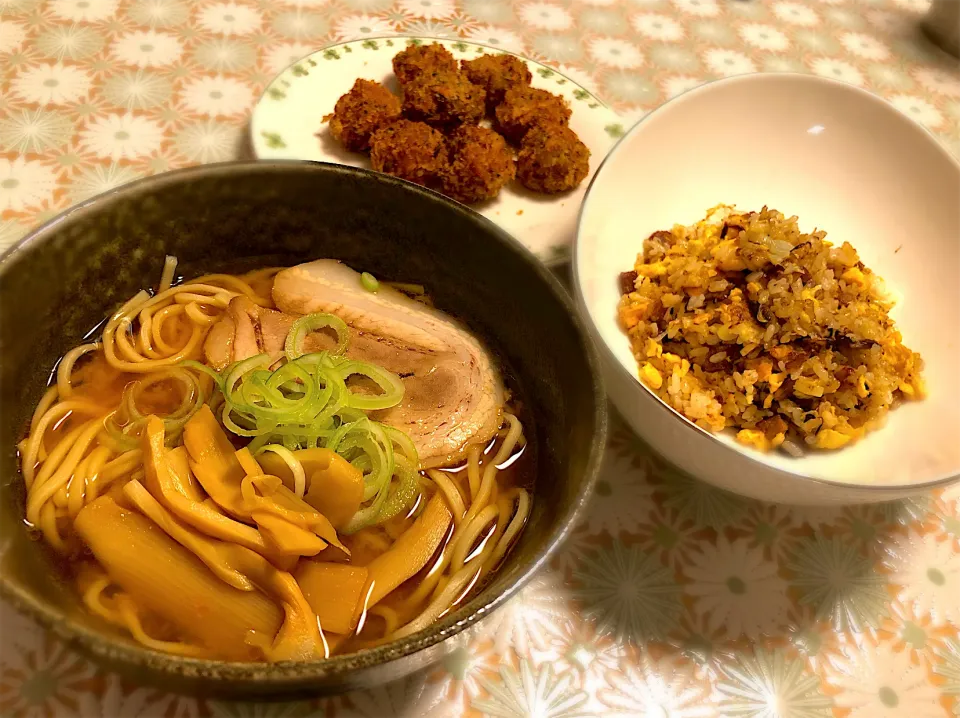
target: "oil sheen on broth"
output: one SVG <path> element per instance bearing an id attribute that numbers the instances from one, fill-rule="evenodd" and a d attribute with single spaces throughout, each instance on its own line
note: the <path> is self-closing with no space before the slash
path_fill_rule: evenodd
<path id="1" fill-rule="evenodd" d="M 373 646 L 423 630 L 473 594 L 500 565 L 528 518 L 537 457 L 523 430 L 522 402 L 487 349 L 459 323 L 433 307 L 421 286 L 384 283 L 330 259 L 241 275 L 215 274 L 175 284 L 176 261 L 168 257 L 158 290 L 139 293 L 108 318 L 98 339 L 64 355 L 19 447 L 27 498 L 25 519 L 64 559 L 86 607 L 151 649 L 185 656 L 236 661 L 311 660 Z"/>

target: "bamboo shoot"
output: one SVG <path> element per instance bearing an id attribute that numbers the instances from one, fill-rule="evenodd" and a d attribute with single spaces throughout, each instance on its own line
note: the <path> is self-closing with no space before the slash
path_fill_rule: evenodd
<path id="1" fill-rule="evenodd" d="M 369 564 L 369 596 L 366 603 L 366 609 L 374 606 L 383 598 L 422 569 L 434 554 L 447 535 L 453 517 L 440 493 L 433 496 L 423 513 L 407 531 L 386 551 Z"/>
<path id="2" fill-rule="evenodd" d="M 86 506 L 76 517 L 75 528 L 110 577 L 141 606 L 181 630 L 185 636 L 226 660 L 257 660 L 257 652 L 247 641 L 250 631 L 272 638 L 278 634 L 283 618 L 280 607 L 259 591 L 244 592 L 231 587 L 212 574 L 202 562 L 168 536 L 148 519 L 136 512 L 123 509 L 109 497 L 104 496 Z"/>
<path id="3" fill-rule="evenodd" d="M 303 560 L 299 565 L 294 575 L 308 603 L 319 619 L 324 631 L 331 631 L 338 634 L 346 634 L 352 632 L 357 626 L 359 615 L 357 608 L 363 595 L 363 590 L 367 584 L 368 569 L 349 565 L 311 560 Z"/>

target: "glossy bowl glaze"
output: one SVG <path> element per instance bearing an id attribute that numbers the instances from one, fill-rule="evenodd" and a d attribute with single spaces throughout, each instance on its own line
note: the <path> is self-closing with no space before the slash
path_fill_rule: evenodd
<path id="1" fill-rule="evenodd" d="M 301 162 L 262 162 L 206 166 L 152 177 L 96 198 L 63 214 L 28 237 L 0 260 L 0 387 L 2 391 L 0 487 L 0 594 L 93 657 L 139 681 L 210 697 L 260 697 L 337 692 L 382 683 L 425 667 L 458 645 L 458 636 L 513 595 L 548 558 L 572 526 L 595 479 L 606 433 L 606 402 L 595 352 L 575 309 L 556 279 L 528 252 L 488 220 L 436 194 L 387 176 L 340 166 Z M 268 665 L 191 660 L 147 650 L 83 610 L 72 587 L 64 584 L 45 545 L 30 538 L 22 522 L 24 494 L 14 450 L 55 361 L 121 302 L 158 279 L 166 253 L 178 256 L 185 277 L 219 269 L 292 264 L 320 257 L 334 257 L 384 278 L 423 283 L 439 307 L 460 318 L 499 354 L 516 377 L 527 402 L 539 455 L 532 517 L 502 568 L 475 598 L 425 631 L 379 648 L 322 661 Z"/>
<path id="2" fill-rule="evenodd" d="M 890 500 L 960 480 L 960 251 L 960 165 L 930 134 L 878 97 L 851 86 L 811 76 L 757 74 L 718 81 L 686 93 L 649 114 L 623 138 L 606 159 L 588 191 L 580 219 L 574 262 L 577 297 L 600 344 L 611 399 L 637 432 L 675 465 L 717 486 L 758 499 L 799 504 L 851 503 Z M 618 273 L 631 270 L 645 238 L 653 231 L 696 222 L 717 203 L 736 204 L 741 210 L 759 210 L 764 204 L 799 218 L 802 230 L 824 229 L 834 245 L 849 241 L 899 300 L 892 313 L 907 346 L 923 354 L 929 397 L 889 412 L 886 427 L 839 451 L 810 453 L 798 459 L 776 452 L 765 455 L 736 443 L 732 436 L 708 434 L 667 406 L 641 383 L 629 343 L 617 321 Z"/>

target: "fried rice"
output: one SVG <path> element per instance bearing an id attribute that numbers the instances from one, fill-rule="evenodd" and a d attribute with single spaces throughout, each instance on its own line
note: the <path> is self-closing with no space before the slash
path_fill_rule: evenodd
<path id="1" fill-rule="evenodd" d="M 699 223 L 656 232 L 646 239 L 633 271 L 621 273 L 620 322 L 629 336 L 642 381 L 666 403 L 707 431 L 735 430 L 738 441 L 765 451 L 776 447 L 798 456 L 804 448 L 839 449 L 881 426 L 888 411 L 904 399 L 919 399 L 924 393 L 921 356 L 907 348 L 888 313 L 892 305 L 880 278 L 864 265 L 850 243 L 834 246 L 823 231 L 801 233 L 796 219 L 764 207 L 760 212 L 741 212 L 730 206 L 718 205 Z"/>

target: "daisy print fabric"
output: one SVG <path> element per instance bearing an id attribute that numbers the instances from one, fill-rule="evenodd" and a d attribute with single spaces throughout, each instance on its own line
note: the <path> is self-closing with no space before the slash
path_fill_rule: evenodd
<path id="1" fill-rule="evenodd" d="M 138 715 L 171 718 L 641 718 L 959 718 L 960 706 L 960 489 L 872 507 L 792 508 L 749 501 L 718 491 L 662 463 L 616 417 L 589 509 L 553 561 L 514 598 L 470 633 L 469 640 L 424 672 L 366 691 L 276 703 L 237 703 L 179 696 L 132 683 L 91 663 L 5 604 L 0 606 L 0 716 L 112 718 Z M 802 72 L 848 83 L 879 95 L 934 134 L 949 152 L 960 153 L 960 69 L 915 32 L 930 0 L 0 0 L 0 251 L 72 205 L 160 171 L 245 157 L 250 111 L 275 75 L 302 58 L 333 43 L 405 36 L 460 38 L 532 57 L 589 90 L 620 114 L 623 131 L 663 102 L 717 78 L 755 72 Z"/>

